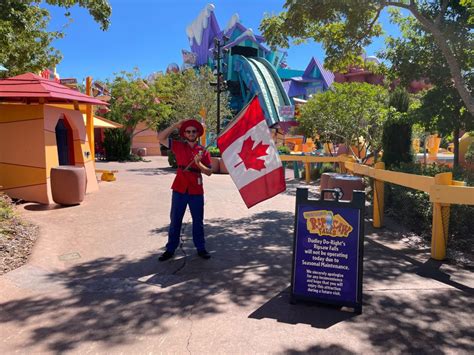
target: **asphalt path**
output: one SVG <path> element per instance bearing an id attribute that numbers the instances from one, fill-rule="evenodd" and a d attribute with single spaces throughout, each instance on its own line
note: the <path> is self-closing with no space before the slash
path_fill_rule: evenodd
<path id="1" fill-rule="evenodd" d="M 183 230 L 184 246 L 171 261 L 160 263 L 157 259 L 166 243 L 171 194 L 170 187 L 175 174 L 164 157 L 152 157 L 150 162 L 126 163 L 97 163 L 97 169 L 118 169 L 117 182 L 100 182 L 100 191 L 89 195 L 81 205 L 73 207 L 45 206 L 29 203 L 20 206 L 21 215 L 40 227 L 40 237 L 27 264 L 0 277 L 0 353 L 76 353 L 80 354 L 157 353 L 225 353 L 229 354 L 280 353 L 376 354 L 437 353 L 474 353 L 473 291 L 474 279 L 472 271 L 431 260 L 427 248 L 414 248 L 404 242 L 399 226 L 393 225 L 379 230 L 371 229 L 369 213 L 366 223 L 363 294 L 363 313 L 359 316 L 348 310 L 306 303 L 289 304 L 296 186 L 307 186 L 288 175 L 288 191 L 250 209 L 246 208 L 228 174 L 205 177 L 205 224 L 207 248 L 213 257 L 209 260 L 198 258 L 192 243 L 190 214 L 186 212 Z M 317 188 L 310 184 L 310 197 Z"/>

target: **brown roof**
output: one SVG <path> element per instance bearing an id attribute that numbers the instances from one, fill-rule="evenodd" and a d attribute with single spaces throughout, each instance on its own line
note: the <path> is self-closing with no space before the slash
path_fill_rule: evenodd
<path id="1" fill-rule="evenodd" d="M 74 102 L 91 104 L 96 105 L 107 105 L 107 103 L 69 88 L 54 81 L 52 81 L 31 73 L 24 74 L 2 80 L 0 80 L 0 102 L 39 102 L 41 98 L 46 103 L 66 103 Z"/>

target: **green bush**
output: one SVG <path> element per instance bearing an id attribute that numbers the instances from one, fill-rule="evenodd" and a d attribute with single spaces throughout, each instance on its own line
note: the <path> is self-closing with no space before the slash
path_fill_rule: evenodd
<path id="1" fill-rule="evenodd" d="M 387 168 L 397 165 L 403 162 L 406 163 L 414 161 L 411 151 L 412 126 L 409 120 L 408 112 L 410 104 L 410 97 L 407 91 L 403 87 L 398 87 L 390 94 L 389 101 L 390 108 L 387 119 L 383 124 L 382 143 L 383 155 L 382 159 L 385 163 Z"/>
<path id="2" fill-rule="evenodd" d="M 12 203 L 10 198 L 6 195 L 0 192 L 0 222 L 11 219 L 13 217 L 14 213 Z"/>
<path id="3" fill-rule="evenodd" d="M 427 193 L 392 184 L 386 184 L 386 213 L 405 226 L 414 232 L 430 240 L 432 227 L 432 204 Z M 449 247 L 473 253 L 474 237 L 474 206 L 455 205 L 451 205 L 448 243 Z M 451 171 L 448 167 L 440 165 L 427 165 L 413 164 L 402 164 L 398 167 L 391 170 L 420 175 L 434 176 L 439 173 Z M 461 169 L 457 169 L 453 171 L 453 177 L 457 180 L 463 180 L 469 185 L 473 185 L 472 176 L 466 171 Z"/>
<path id="4" fill-rule="evenodd" d="M 330 172 L 336 172 L 336 170 L 333 163 L 324 163 L 320 166 L 312 169 L 310 174 L 311 178 L 311 180 L 316 180 L 320 178 L 323 173 Z"/>
<path id="5" fill-rule="evenodd" d="M 389 99 L 389 106 L 390 106 L 396 109 L 396 111 L 401 112 L 403 113 L 408 111 L 410 103 L 410 97 L 408 92 L 403 87 L 399 86 L 393 90 L 390 94 Z"/>
<path id="6" fill-rule="evenodd" d="M 104 146 L 106 158 L 107 160 L 118 161 L 125 161 L 130 159 L 131 143 L 130 135 L 123 129 L 106 129 L 105 131 Z"/>
<path id="7" fill-rule="evenodd" d="M 171 150 L 171 149 L 167 151 L 168 158 L 168 162 L 171 167 L 173 168 L 177 168 L 178 167 L 175 155 L 174 154 Z"/>
<path id="8" fill-rule="evenodd" d="M 220 151 L 218 147 L 217 147 L 212 146 L 207 149 L 211 156 L 212 157 L 221 157 L 221 155 Z"/>
<path id="9" fill-rule="evenodd" d="M 413 156 L 411 150 L 411 143 L 412 131 L 410 123 L 403 122 L 403 119 L 399 119 L 389 118 L 384 124 L 383 128 L 382 143 L 383 154 L 382 159 L 385 163 L 387 168 L 398 165 L 401 163 L 408 163 L 413 161 Z M 395 117 L 401 114 L 394 113 Z"/>
<path id="10" fill-rule="evenodd" d="M 415 233 L 421 235 L 428 236 L 431 230 L 432 216 L 432 207 L 429 201 L 429 195 L 424 192 L 415 190 L 392 184 L 386 184 L 386 213 L 390 216 Z"/>
<path id="11" fill-rule="evenodd" d="M 282 155 L 286 154 L 290 154 L 291 150 L 290 151 L 289 147 L 285 146 L 280 146 L 276 149 L 278 149 L 278 153 Z"/>
<path id="12" fill-rule="evenodd" d="M 474 164 L 474 142 L 473 142 L 471 143 L 470 143 L 465 154 L 465 158 L 466 162 L 471 163 L 469 164 Z"/>

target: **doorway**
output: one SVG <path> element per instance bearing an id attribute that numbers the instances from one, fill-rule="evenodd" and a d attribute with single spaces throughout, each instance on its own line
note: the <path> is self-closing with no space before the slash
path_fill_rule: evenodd
<path id="1" fill-rule="evenodd" d="M 55 128 L 56 139 L 58 154 L 59 165 L 74 165 L 74 152 L 73 145 L 72 132 L 71 128 L 66 119 L 63 117 L 59 119 L 57 124 Z"/>

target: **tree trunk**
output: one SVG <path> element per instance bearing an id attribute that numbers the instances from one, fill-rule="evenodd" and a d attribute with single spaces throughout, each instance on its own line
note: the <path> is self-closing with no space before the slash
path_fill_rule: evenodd
<path id="1" fill-rule="evenodd" d="M 461 69 L 455 55 L 450 48 L 445 37 L 440 29 L 436 25 L 419 13 L 415 6 L 410 5 L 408 8 L 419 22 L 420 22 L 427 32 L 431 33 L 436 43 L 439 47 L 443 55 L 447 62 L 455 87 L 468 110 L 474 116 L 474 98 L 469 91 L 461 74 Z"/>

